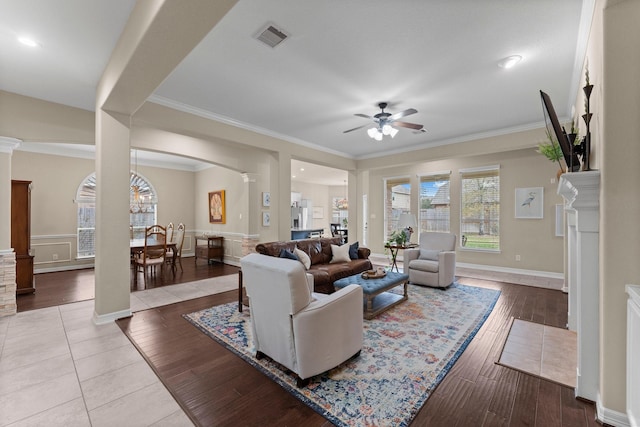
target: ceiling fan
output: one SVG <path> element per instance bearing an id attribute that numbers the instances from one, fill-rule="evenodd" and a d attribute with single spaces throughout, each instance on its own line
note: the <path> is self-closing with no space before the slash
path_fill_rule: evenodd
<path id="1" fill-rule="evenodd" d="M 373 116 L 374 117 L 364 114 L 355 114 L 355 116 L 361 117 L 372 120 L 375 124 L 373 128 L 372 126 L 367 132 L 370 137 L 379 141 L 382 140 L 384 135 L 389 135 L 393 138 L 397 134 L 398 130 L 393 127 L 394 126 L 409 128 L 415 131 L 424 131 L 423 125 L 400 121 L 398 119 L 417 113 L 416 109 L 411 108 L 398 113 L 392 114 L 384 111 L 388 104 L 386 102 L 382 102 L 377 105 L 382 111 Z M 369 126 L 369 124 L 365 124 L 345 131 L 342 133 L 347 133 L 353 131 Z"/>

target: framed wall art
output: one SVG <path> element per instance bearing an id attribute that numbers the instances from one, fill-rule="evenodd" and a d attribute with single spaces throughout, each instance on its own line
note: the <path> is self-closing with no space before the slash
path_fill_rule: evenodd
<path id="1" fill-rule="evenodd" d="M 543 201 L 543 187 L 534 187 L 530 188 L 515 188 L 515 218 L 526 219 L 543 219 L 543 210 L 544 206 Z"/>
<path id="2" fill-rule="evenodd" d="M 269 207 L 270 205 L 270 193 L 268 192 L 263 192 L 262 195 L 262 206 L 265 207 Z"/>
<path id="3" fill-rule="evenodd" d="M 262 214 L 262 225 L 266 227 L 266 226 L 270 226 L 270 213 L 265 211 L 263 211 Z"/>
<path id="4" fill-rule="evenodd" d="M 225 224 L 225 190 L 219 190 L 217 191 L 209 192 L 209 223 Z"/>

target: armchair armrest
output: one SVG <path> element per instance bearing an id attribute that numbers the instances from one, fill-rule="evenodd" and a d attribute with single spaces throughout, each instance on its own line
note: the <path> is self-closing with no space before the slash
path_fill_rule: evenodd
<path id="1" fill-rule="evenodd" d="M 441 286 L 445 287 L 449 285 L 454 281 L 455 277 L 456 255 L 455 251 L 443 251 L 438 254 L 439 270 L 439 282 Z"/>
<path id="2" fill-rule="evenodd" d="M 309 273 L 304 273 L 306 274 L 307 284 L 311 293 L 313 294 L 314 292 L 314 277 L 313 275 Z"/>
<path id="3" fill-rule="evenodd" d="M 334 367 L 356 354 L 362 348 L 363 338 L 363 292 L 360 286 L 351 284 L 324 298 L 314 301 L 292 317 L 296 357 L 298 364 L 298 375 L 303 379 L 318 374 Z"/>
<path id="4" fill-rule="evenodd" d="M 413 249 L 408 249 L 404 250 L 403 257 L 403 272 L 408 275 L 410 261 L 411 261 L 418 258 L 420 253 L 420 249 L 418 248 L 411 248 Z"/>

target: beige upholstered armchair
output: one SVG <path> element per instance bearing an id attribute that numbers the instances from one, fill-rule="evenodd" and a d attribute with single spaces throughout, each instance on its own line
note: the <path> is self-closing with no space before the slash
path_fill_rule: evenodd
<path id="1" fill-rule="evenodd" d="M 419 248 L 405 250 L 403 255 L 404 257 L 404 273 L 409 275 L 409 282 L 414 284 L 445 288 L 452 284 L 455 278 L 455 263 L 456 255 L 455 251 L 456 239 L 456 235 L 451 233 L 433 232 L 422 232 L 420 236 Z"/>
<path id="2" fill-rule="evenodd" d="M 249 301 L 253 339 L 258 360 L 266 355 L 295 373 L 298 387 L 308 384 L 310 377 L 324 372 L 359 354 L 363 341 L 363 295 L 361 286 L 350 285 L 330 295 L 312 293 L 314 277 L 306 273 L 304 266 L 299 261 L 283 258 L 278 258 L 254 253 L 241 258 L 241 267 Z"/>

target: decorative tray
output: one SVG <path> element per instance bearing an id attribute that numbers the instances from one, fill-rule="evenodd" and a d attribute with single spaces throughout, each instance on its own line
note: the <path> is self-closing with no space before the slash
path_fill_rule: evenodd
<path id="1" fill-rule="evenodd" d="M 362 278 L 367 279 L 374 279 L 381 278 L 386 276 L 386 271 L 382 270 L 383 271 L 369 270 L 367 271 L 366 271 L 361 274 Z"/>

